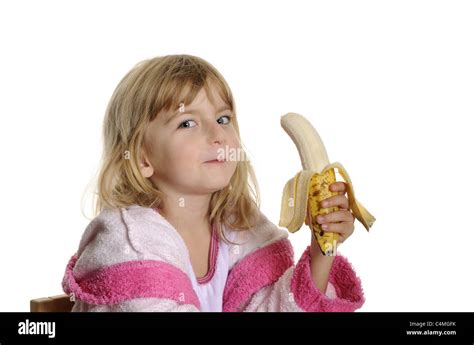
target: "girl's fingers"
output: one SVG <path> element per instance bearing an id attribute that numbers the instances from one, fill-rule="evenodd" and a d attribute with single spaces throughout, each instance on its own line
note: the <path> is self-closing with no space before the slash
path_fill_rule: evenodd
<path id="1" fill-rule="evenodd" d="M 320 224 L 326 223 L 343 222 L 349 222 L 353 223 L 354 221 L 354 217 L 352 213 L 348 210 L 342 210 L 338 211 L 332 212 L 331 213 L 324 215 L 319 215 L 317 218 L 317 222 Z"/>
<path id="2" fill-rule="evenodd" d="M 329 187 L 330 191 L 335 192 L 339 192 L 344 193 L 347 191 L 347 187 L 345 182 L 339 181 L 332 183 Z"/>
<path id="3" fill-rule="evenodd" d="M 320 203 L 321 207 L 326 208 L 334 206 L 337 206 L 343 209 L 349 209 L 349 201 L 345 195 L 336 195 L 325 199 Z"/>
<path id="4" fill-rule="evenodd" d="M 340 223 L 328 223 L 326 228 L 323 228 L 324 231 L 339 233 L 342 238 L 345 239 L 349 237 L 353 232 L 354 230 L 354 226 L 352 222 L 348 223 L 349 222 L 342 222 Z"/>
<path id="5" fill-rule="evenodd" d="M 324 225 L 322 227 L 324 231 L 339 233 L 339 237 L 338 244 L 343 242 L 354 232 L 354 223 L 355 219 L 352 213 L 349 209 L 349 201 L 345 194 L 347 190 L 346 182 L 336 182 L 331 184 L 329 188 L 333 192 L 338 192 L 338 195 L 332 196 L 324 200 L 320 203 L 323 208 L 338 206 L 341 210 L 324 215 L 317 216 L 317 222 Z"/>

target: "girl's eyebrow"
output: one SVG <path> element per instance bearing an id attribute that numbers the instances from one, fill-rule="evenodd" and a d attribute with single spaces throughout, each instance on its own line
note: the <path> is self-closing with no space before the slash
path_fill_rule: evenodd
<path id="1" fill-rule="evenodd" d="M 198 113 L 200 112 L 195 109 L 185 109 L 185 111 L 181 112 L 179 108 L 178 110 L 168 117 L 165 123 L 165 125 L 166 125 L 172 120 L 183 114 Z M 216 114 L 221 112 L 225 110 L 231 110 L 228 104 L 217 109 Z"/>

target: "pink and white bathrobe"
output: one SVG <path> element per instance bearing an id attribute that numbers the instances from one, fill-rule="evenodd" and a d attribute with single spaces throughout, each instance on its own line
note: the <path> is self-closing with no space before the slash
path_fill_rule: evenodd
<path id="1" fill-rule="evenodd" d="M 319 312 L 351 312 L 361 307 L 365 301 L 361 283 L 352 266 L 345 257 L 339 254 L 335 257 L 331 271 L 327 290 L 325 295 L 315 285 L 310 274 L 310 246 L 306 248 L 298 262 L 294 264 L 292 246 L 288 238 L 288 231 L 273 224 L 262 213 L 259 223 L 249 231 L 238 231 L 222 226 L 228 238 L 239 245 L 230 245 L 218 240 L 214 226 L 210 254 L 210 271 L 204 279 L 195 277 L 185 242 L 172 225 L 154 209 L 133 205 L 126 208 L 102 211 L 88 226 L 83 235 L 77 253 L 70 259 L 62 282 L 63 290 L 76 301 L 72 311 L 161 311 L 296 311 Z"/>

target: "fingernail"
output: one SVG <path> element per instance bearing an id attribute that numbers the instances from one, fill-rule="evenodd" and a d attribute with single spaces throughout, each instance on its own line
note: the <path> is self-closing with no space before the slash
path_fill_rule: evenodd
<path id="1" fill-rule="evenodd" d="M 324 229 L 327 229 L 328 227 L 328 225 L 326 224 L 324 224 L 320 226 Z"/>
<path id="2" fill-rule="evenodd" d="M 323 208 L 324 207 L 328 206 L 328 202 L 327 201 L 323 201 L 322 204 Z"/>
<path id="3" fill-rule="evenodd" d="M 324 217 L 322 216 L 318 216 L 317 221 L 318 219 L 319 224 L 320 223 L 324 221 Z"/>

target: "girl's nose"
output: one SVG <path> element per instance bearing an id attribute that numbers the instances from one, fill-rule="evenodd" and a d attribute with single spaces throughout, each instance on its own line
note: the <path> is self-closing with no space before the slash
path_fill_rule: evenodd
<path id="1" fill-rule="evenodd" d="M 226 139 L 226 133 L 224 129 L 223 130 L 222 125 L 214 121 L 214 122 L 208 125 L 208 131 L 207 129 L 208 138 L 211 143 L 212 144 L 216 143 L 221 144 L 225 143 Z"/>

